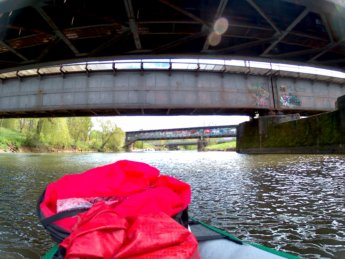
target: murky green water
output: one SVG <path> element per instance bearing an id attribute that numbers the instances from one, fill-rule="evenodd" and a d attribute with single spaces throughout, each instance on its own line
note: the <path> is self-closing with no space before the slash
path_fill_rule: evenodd
<path id="1" fill-rule="evenodd" d="M 192 185 L 193 197 L 190 214 L 199 219 L 225 229 L 243 239 L 283 250 L 305 258 L 345 258 L 345 156 L 333 155 L 258 155 L 251 156 L 229 152 L 153 152 L 151 153 L 91 154 L 0 154 L 0 258 L 39 258 L 52 244 L 50 238 L 38 221 L 36 214 L 36 200 L 48 183 L 57 179 L 64 174 L 80 172 L 96 166 L 107 164 L 122 159 L 127 159 L 145 162 L 157 167 L 162 173 L 174 176 Z"/>

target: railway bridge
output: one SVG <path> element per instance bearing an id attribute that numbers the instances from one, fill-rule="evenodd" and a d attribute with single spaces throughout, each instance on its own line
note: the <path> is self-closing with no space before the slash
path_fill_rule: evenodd
<path id="1" fill-rule="evenodd" d="M 345 8 L 342 0 L 277 0 L 273 2 L 264 0 L 175 1 L 171 0 L 76 1 L 54 0 L 25 0 L 21 1 L 0 1 L 0 118 L 26 117 L 122 115 L 247 115 L 252 116 L 292 114 L 310 115 L 336 110 L 335 101 L 344 95 L 345 40 Z"/>
<path id="2" fill-rule="evenodd" d="M 169 129 L 147 130 L 143 131 L 138 131 L 126 132 L 125 145 L 127 150 L 131 150 L 133 145 L 135 141 L 144 140 L 142 141 L 153 140 L 173 140 L 180 139 L 197 139 L 198 150 L 202 151 L 207 144 L 206 139 L 210 138 L 231 137 L 236 137 L 236 133 L 237 125 L 228 125 L 224 126 L 200 127 L 185 128 Z"/>
<path id="3" fill-rule="evenodd" d="M 275 114 L 299 113 L 303 115 L 309 115 L 334 110 L 337 98 L 345 94 L 345 73 L 329 70 L 266 62 L 225 59 L 206 59 L 198 58 L 186 60 L 178 56 L 172 59 L 167 57 L 160 59 L 121 60 L 74 64 L 57 65 L 0 73 L 0 118 L 25 117 L 121 115 L 246 115 L 254 117 L 255 113 L 262 115 Z"/>
<path id="4" fill-rule="evenodd" d="M 248 114 L 274 112 L 312 114 L 333 110 L 336 98 L 343 95 L 345 56 L 344 5 L 339 0 L 277 0 L 273 2 L 262 0 L 207 1 L 139 0 L 107 1 L 24 0 L 20 1 L 0 1 L 0 117 L 111 115 Z"/>

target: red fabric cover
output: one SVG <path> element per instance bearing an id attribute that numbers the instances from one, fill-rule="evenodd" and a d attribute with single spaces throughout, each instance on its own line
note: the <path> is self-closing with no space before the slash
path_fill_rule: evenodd
<path id="1" fill-rule="evenodd" d="M 79 258 L 88 259 L 102 258 L 106 259 L 114 258 L 125 259 L 123 258 L 142 259 L 147 258 L 196 259 L 200 258 L 197 250 L 198 246 L 197 242 L 193 234 L 170 217 L 162 212 L 149 213 L 132 218 L 127 218 L 121 217 L 116 214 L 112 205 L 108 205 L 103 202 L 99 202 L 93 206 L 90 210 L 78 216 L 79 220 L 70 236 L 65 239 L 60 245 L 66 248 L 66 259 L 75 259 Z"/>
<path id="2" fill-rule="evenodd" d="M 122 160 L 111 164 L 94 168 L 83 173 L 77 174 L 66 175 L 55 182 L 51 183 L 47 186 L 43 201 L 40 205 L 41 212 L 46 218 L 57 213 L 57 199 L 96 197 L 113 197 L 115 196 L 125 198 L 117 205 L 115 210 L 116 214 L 122 217 L 134 217 L 146 213 L 158 211 L 164 212 L 169 216 L 173 216 L 189 206 L 191 195 L 190 185 L 169 176 L 160 176 L 159 170 L 145 163 L 126 160 Z M 76 217 L 71 217 L 55 222 L 56 225 L 70 232 L 73 226 L 76 222 Z"/>

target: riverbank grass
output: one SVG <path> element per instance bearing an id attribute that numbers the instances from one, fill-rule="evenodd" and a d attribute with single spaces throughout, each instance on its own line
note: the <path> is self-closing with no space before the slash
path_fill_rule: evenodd
<path id="1" fill-rule="evenodd" d="M 24 135 L 20 133 L 6 128 L 0 127 L 0 149 L 4 150 L 5 151 L 9 149 L 16 148 L 23 146 L 25 143 L 26 139 Z"/>
<path id="2" fill-rule="evenodd" d="M 224 151 L 235 150 L 236 146 L 236 140 L 224 143 L 210 145 L 205 148 L 206 151 Z"/>

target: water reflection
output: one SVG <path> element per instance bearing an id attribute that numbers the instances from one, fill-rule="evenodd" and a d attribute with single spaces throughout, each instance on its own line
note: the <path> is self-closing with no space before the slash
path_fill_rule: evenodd
<path id="1" fill-rule="evenodd" d="M 229 152 L 212 152 L 208 153 L 186 152 L 153 152 L 147 153 L 100 154 L 0 154 L 0 258 L 37 258 L 52 245 L 49 237 L 38 222 L 35 209 L 36 201 L 46 184 L 57 179 L 63 174 L 81 172 L 90 168 L 123 159 L 129 159 L 148 163 L 159 168 L 162 173 L 171 175 L 191 184 L 193 192 L 193 200 L 189 210 L 194 217 L 223 228 L 244 239 L 280 249 L 300 255 L 304 258 L 342 258 L 345 254 L 345 224 L 344 220 L 345 170 L 345 156 L 317 155 L 308 156 L 290 155 L 257 155 L 251 156 Z"/>

